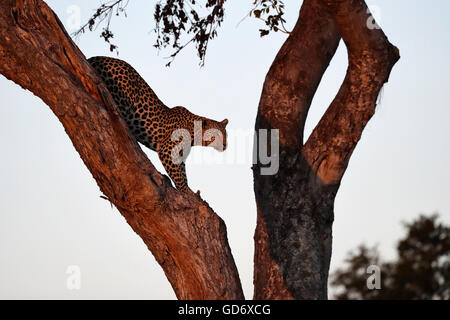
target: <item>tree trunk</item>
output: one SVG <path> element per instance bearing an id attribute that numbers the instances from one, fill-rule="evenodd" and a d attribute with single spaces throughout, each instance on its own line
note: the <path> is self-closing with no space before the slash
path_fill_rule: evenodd
<path id="1" fill-rule="evenodd" d="M 63 125 L 73 144 L 104 194 L 120 211 L 134 231 L 140 236 L 163 269 L 178 298 L 183 299 L 243 299 L 243 294 L 237 270 L 228 244 L 225 224 L 204 201 L 194 195 L 183 194 L 172 188 L 168 178 L 157 172 L 128 131 L 110 95 L 83 55 L 71 40 L 53 11 L 41 0 L 0 0 L 0 73 L 41 98 L 52 110 Z"/>
<path id="2" fill-rule="evenodd" d="M 279 129 L 279 171 L 273 175 L 262 175 L 261 170 L 264 166 L 260 161 L 253 167 L 255 196 L 257 204 L 257 225 L 255 233 L 254 299 L 326 299 L 332 240 L 332 225 L 334 218 L 334 200 L 351 155 L 367 123 L 375 111 L 377 97 L 399 56 L 398 49 L 391 45 L 380 28 L 369 28 L 368 21 L 372 18 L 363 0 L 345 0 L 333 1 L 304 0 L 296 26 L 276 57 L 265 80 L 255 125 L 255 129 Z M 306 117 L 313 97 L 321 78 L 337 48 L 341 35 L 347 47 L 349 58 L 347 74 L 338 94 L 314 130 L 307 142 L 303 144 L 303 133 Z"/>

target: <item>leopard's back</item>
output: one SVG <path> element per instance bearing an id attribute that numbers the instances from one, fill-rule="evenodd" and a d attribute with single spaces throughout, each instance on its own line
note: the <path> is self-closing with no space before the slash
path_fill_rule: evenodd
<path id="1" fill-rule="evenodd" d="M 226 119 L 220 122 L 193 114 L 185 108 L 180 106 L 171 109 L 165 106 L 134 68 L 124 61 L 118 59 L 106 57 L 93 57 L 88 60 L 104 83 L 111 94 L 130 130 L 137 140 L 152 150 L 156 151 L 166 171 L 172 179 L 179 190 L 190 191 L 188 187 L 184 161 L 189 153 L 190 148 L 183 150 L 185 146 L 199 145 L 216 147 L 220 152 L 226 148 L 226 133 L 225 126 L 229 123 Z M 215 137 L 208 137 L 206 141 L 203 136 L 203 132 L 207 133 L 211 128 L 219 132 L 220 139 L 215 140 Z M 184 129 L 189 135 L 185 141 L 185 134 L 180 139 L 178 129 Z M 173 155 L 180 155 L 185 158 L 180 162 Z M 201 138 L 196 142 L 195 136 Z"/>
<path id="2" fill-rule="evenodd" d="M 156 152 L 159 143 L 164 135 L 164 124 L 167 120 L 169 109 L 162 103 L 154 92 L 136 70 L 126 62 L 122 60 L 108 57 L 97 56 L 88 59 L 89 62 L 103 81 L 111 94 L 119 109 L 122 116 L 130 130 L 137 140 Z"/>

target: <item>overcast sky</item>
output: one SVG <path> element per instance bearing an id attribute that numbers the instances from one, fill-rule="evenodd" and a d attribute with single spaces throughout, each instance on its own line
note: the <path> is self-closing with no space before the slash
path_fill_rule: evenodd
<path id="1" fill-rule="evenodd" d="M 43 298 L 74 299 L 78 298 L 171 299 L 175 296 L 161 269 L 142 241 L 131 229 L 119 212 L 99 197 L 101 193 L 56 117 L 40 99 L 0 76 L 0 92 L 3 100 L 0 112 L 0 298 Z M 361 243 L 378 244 L 384 258 L 394 258 L 396 240 L 404 234 L 400 221 L 409 221 L 421 213 L 439 212 L 443 221 L 450 223 L 450 154 L 449 147 L 450 91 L 448 87 L 449 63 L 449 1 L 369 0 L 389 40 L 400 48 L 401 59 L 394 68 L 389 82 L 385 87 L 376 113 L 366 128 L 351 160 L 336 199 L 332 264 L 332 270 L 341 265 L 346 253 Z M 264 76 L 286 36 L 280 33 L 259 39 L 260 22 L 248 17 L 239 23 L 249 12 L 252 1 L 227 1 L 225 22 L 216 40 L 210 42 L 205 67 L 200 68 L 193 47 L 186 48 L 168 69 L 164 66 L 171 51 L 157 52 L 154 48 L 153 1 L 131 1 L 127 9 L 128 18 L 114 17 L 112 25 L 121 58 L 133 65 L 167 106 L 183 105 L 194 113 L 218 120 L 229 118 L 229 132 L 241 132 L 238 139 L 231 139 L 227 151 L 222 154 L 202 148 L 194 148 L 192 156 L 204 160 L 188 163 L 187 172 L 191 189 L 201 191 L 202 196 L 227 223 L 229 240 L 240 274 L 246 297 L 252 298 L 253 239 L 256 217 L 249 147 L 244 134 L 253 128 Z M 306 127 L 305 140 L 335 95 L 343 79 L 347 65 L 346 51 L 342 43 L 314 99 Z M 49 4 L 69 30 L 74 27 L 74 12 L 80 11 L 82 22 L 87 20 L 101 1 L 48 0 Z M 76 42 L 87 56 L 112 55 L 96 31 L 84 35 Z M 68 290 L 68 266 L 76 266 L 81 272 L 80 290 Z M 301 1 L 287 0 L 287 26 L 292 27 L 297 19 Z M 158 169 L 163 170 L 156 153 L 143 148 Z"/>

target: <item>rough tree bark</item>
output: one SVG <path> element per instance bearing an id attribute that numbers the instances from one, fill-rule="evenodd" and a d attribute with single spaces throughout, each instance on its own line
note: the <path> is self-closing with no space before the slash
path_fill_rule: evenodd
<path id="1" fill-rule="evenodd" d="M 272 175 L 261 175 L 262 164 L 258 163 L 253 167 L 255 196 L 257 204 L 257 227 L 255 232 L 254 299 L 326 299 L 328 274 L 331 255 L 332 225 L 334 218 L 334 200 L 351 155 L 367 123 L 375 111 L 377 97 L 399 56 L 397 48 L 390 44 L 381 29 L 367 27 L 370 15 L 364 0 L 304 0 L 297 24 L 275 59 L 266 78 L 261 96 L 255 129 L 279 129 L 280 145 L 278 174 Z M 341 35 L 348 49 L 349 65 L 345 79 L 336 97 L 323 116 L 306 143 L 303 143 L 303 130 L 309 107 L 320 80 L 337 48 Z"/>
<path id="2" fill-rule="evenodd" d="M 73 144 L 104 194 L 120 211 L 134 231 L 140 236 L 163 269 L 178 298 L 183 299 L 243 299 L 243 294 L 237 270 L 228 244 L 225 224 L 206 203 L 194 195 L 183 194 L 172 188 L 168 178 L 158 173 L 129 133 L 110 95 L 82 54 L 67 34 L 58 18 L 44 2 L 39 0 L 0 0 L 0 73 L 41 98 L 52 110 L 64 127 Z"/>

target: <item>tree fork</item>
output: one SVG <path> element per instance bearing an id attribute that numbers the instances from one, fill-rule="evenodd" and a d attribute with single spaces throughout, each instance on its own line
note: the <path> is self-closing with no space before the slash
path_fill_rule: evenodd
<path id="1" fill-rule="evenodd" d="M 265 80 L 255 125 L 256 129 L 280 129 L 279 172 L 272 176 L 264 176 L 260 174 L 261 163 L 254 165 L 254 186 L 258 215 L 255 235 L 254 298 L 259 299 L 326 299 L 328 274 L 331 255 L 332 225 L 334 218 L 334 200 L 349 160 L 366 124 L 374 113 L 378 94 L 399 57 L 398 49 L 391 45 L 381 29 L 369 29 L 367 25 L 370 13 L 363 0 L 320 1 L 304 0 L 297 24 L 275 59 Z M 303 145 L 303 133 L 306 117 L 313 97 L 321 78 L 337 48 L 341 35 L 349 52 L 349 65 L 347 74 L 338 94 L 314 130 L 307 142 Z"/>

